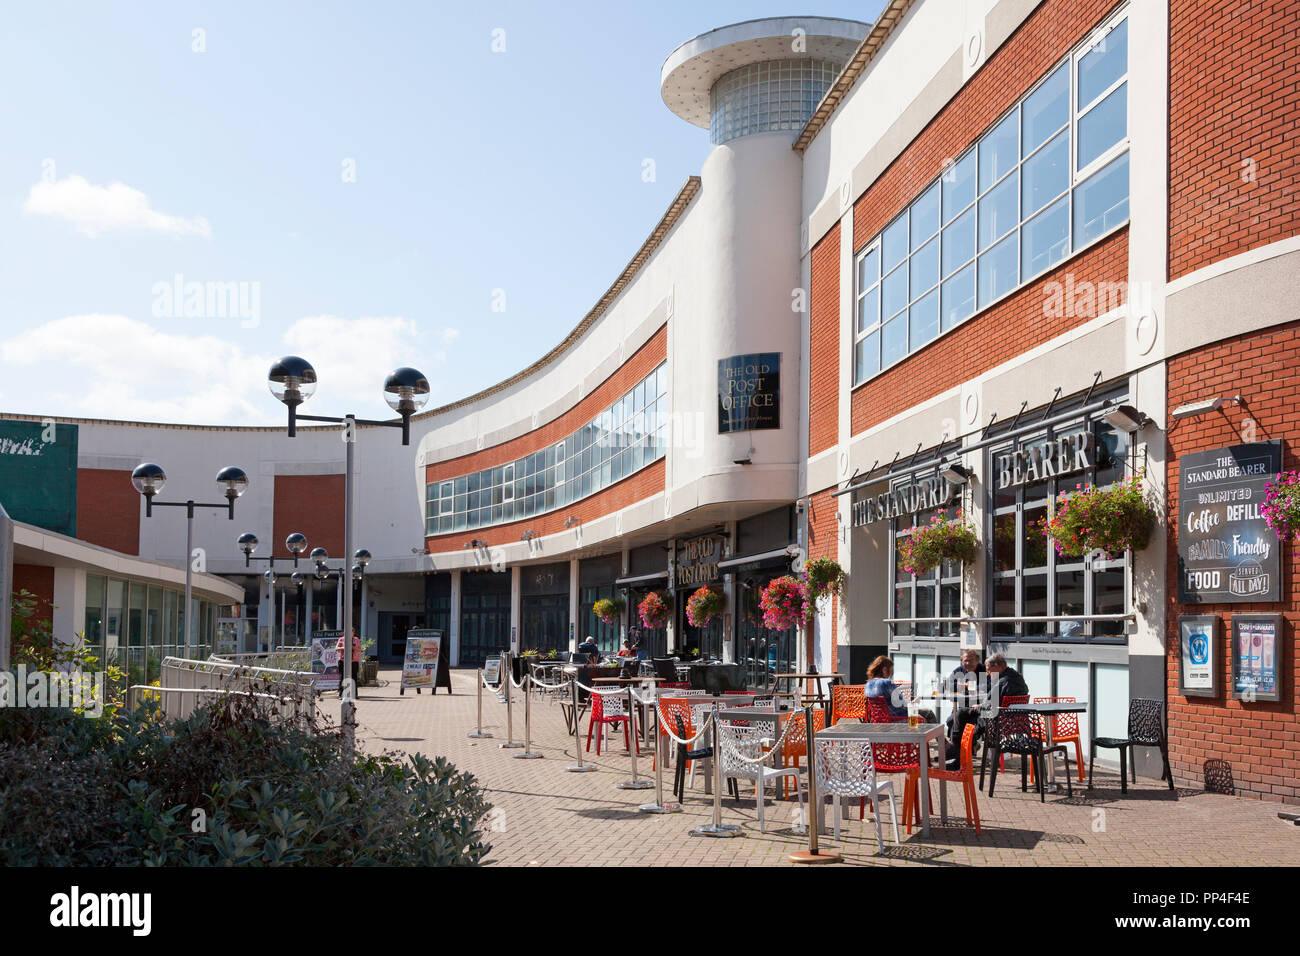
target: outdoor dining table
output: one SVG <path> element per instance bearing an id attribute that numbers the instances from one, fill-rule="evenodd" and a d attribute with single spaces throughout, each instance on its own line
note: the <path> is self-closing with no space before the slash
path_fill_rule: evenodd
<path id="1" fill-rule="evenodd" d="M 929 741 L 938 741 L 939 768 L 946 766 L 946 746 L 945 725 L 938 723 L 923 723 L 914 728 L 903 722 L 885 723 L 859 723 L 840 721 L 830 728 L 815 732 L 816 739 L 827 737 L 839 740 L 864 740 L 872 744 L 915 744 L 921 747 L 920 772 L 920 789 L 924 796 L 922 819 L 922 837 L 930 837 L 930 818 L 932 811 L 929 784 Z M 947 799 L 946 784 L 940 783 L 940 810 L 942 822 L 947 823 Z M 875 812 L 881 812 L 878 805 Z"/>
<path id="2" fill-rule="evenodd" d="M 1047 718 L 1042 722 L 1044 727 L 1044 749 L 1050 749 L 1054 744 L 1054 715 L 1071 713 L 1076 714 L 1087 712 L 1087 702 L 1043 702 L 1009 705 L 1005 708 L 1007 711 L 1034 714 Z M 1055 779 L 1054 761 L 1048 760 L 1046 764 L 1047 779 L 1044 784 L 1049 791 L 1055 792 L 1058 786 Z"/>

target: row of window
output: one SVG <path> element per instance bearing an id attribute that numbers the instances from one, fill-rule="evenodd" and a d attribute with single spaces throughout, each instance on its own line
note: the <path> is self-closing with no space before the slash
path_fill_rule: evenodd
<path id="1" fill-rule="evenodd" d="M 1072 491 L 1077 484 L 1103 486 L 1122 480 L 1131 454 L 1131 436 L 1103 422 L 1078 420 L 990 448 L 986 454 L 990 469 L 997 456 L 1022 446 L 1036 445 L 1085 428 L 1093 432 L 1093 467 L 1061 477 L 1051 476 L 1025 485 L 990 492 L 990 516 L 986 529 L 992 601 L 990 616 L 1012 618 L 1040 618 L 1074 614 L 1087 615 L 1123 614 L 1127 608 L 1126 588 L 1128 555 L 1108 559 L 1059 556 L 1043 536 L 1043 522 L 1051 516 L 1057 494 Z M 923 575 L 912 575 L 903 568 L 898 546 L 915 526 L 927 525 L 935 511 L 895 518 L 891 536 L 893 555 L 893 618 L 944 618 L 961 616 L 963 568 L 960 562 L 947 561 Z M 992 624 L 988 634 L 998 640 L 1031 639 L 1122 641 L 1125 629 L 1122 621 L 1047 621 Z M 895 625 L 895 634 L 922 636 L 956 636 L 958 624 L 919 621 Z M 955 505 L 943 512 L 953 517 L 959 509 Z"/>
<path id="2" fill-rule="evenodd" d="M 664 456 L 668 422 L 667 363 L 663 363 L 618 400 L 564 440 L 513 462 L 454 478 L 427 483 L 426 535 L 476 529 L 527 518 L 576 502 L 632 474 Z"/>
<path id="3" fill-rule="evenodd" d="M 1028 95 L 952 164 L 856 256 L 854 384 L 871 378 L 1070 255 L 1128 220 L 1127 19 L 1122 13 L 1049 73 Z"/>

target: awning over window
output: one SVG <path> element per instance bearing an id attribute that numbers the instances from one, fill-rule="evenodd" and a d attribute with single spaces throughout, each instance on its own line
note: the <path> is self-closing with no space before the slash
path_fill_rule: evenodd
<path id="1" fill-rule="evenodd" d="M 788 569 L 793 556 L 786 547 L 774 550 L 731 558 L 718 563 L 718 570 L 723 573 L 739 573 L 769 569 Z"/>
<path id="2" fill-rule="evenodd" d="M 654 572 L 640 575 L 620 577 L 615 580 L 615 585 L 621 588 L 650 585 L 659 581 L 666 581 L 668 577 L 667 571 Z"/>

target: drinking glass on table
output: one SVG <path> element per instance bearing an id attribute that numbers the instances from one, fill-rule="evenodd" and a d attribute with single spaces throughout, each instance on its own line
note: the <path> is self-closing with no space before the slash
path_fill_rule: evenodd
<path id="1" fill-rule="evenodd" d="M 908 728 L 915 729 L 920 726 L 922 721 L 919 702 L 909 701 L 907 705 Z"/>

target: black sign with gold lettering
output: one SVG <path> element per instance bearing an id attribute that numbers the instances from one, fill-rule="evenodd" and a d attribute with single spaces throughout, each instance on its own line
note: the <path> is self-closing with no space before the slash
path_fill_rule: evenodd
<path id="1" fill-rule="evenodd" d="M 758 353 L 721 359 L 718 363 L 718 419 L 719 433 L 780 428 L 780 416 L 779 407 L 780 353 Z"/>
<path id="2" fill-rule="evenodd" d="M 674 586 L 678 588 L 694 588 L 716 582 L 720 577 L 718 563 L 723 558 L 723 540 L 715 536 L 706 536 L 677 542 Z"/>

